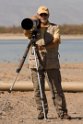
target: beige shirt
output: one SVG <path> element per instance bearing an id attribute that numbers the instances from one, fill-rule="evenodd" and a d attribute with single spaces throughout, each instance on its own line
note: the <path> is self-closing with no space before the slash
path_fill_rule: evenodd
<path id="1" fill-rule="evenodd" d="M 42 28 L 39 30 L 39 34 L 40 34 L 37 39 L 36 44 L 40 45 L 39 46 L 47 44 L 49 44 L 51 41 L 52 43 L 55 38 L 55 43 L 56 42 L 54 47 L 52 48 L 48 48 L 44 47 L 46 48 L 42 50 L 39 50 L 39 54 L 42 61 L 43 65 L 45 69 L 60 68 L 60 66 L 58 56 L 58 50 L 60 41 L 60 37 L 59 28 L 58 26 L 53 24 L 48 24 L 50 25 L 46 28 Z M 36 66 L 35 59 L 33 53 L 32 46 L 29 52 L 29 58 L 28 56 L 29 61 L 28 63 L 30 68 L 36 68 L 35 64 Z M 58 43 L 56 40 L 56 39 L 58 39 Z"/>

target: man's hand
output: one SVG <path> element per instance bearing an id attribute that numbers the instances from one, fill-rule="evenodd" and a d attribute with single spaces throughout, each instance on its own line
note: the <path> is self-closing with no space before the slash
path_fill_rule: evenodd
<path id="1" fill-rule="evenodd" d="M 24 30 L 24 32 L 25 36 L 29 38 L 30 40 L 32 36 L 32 30 Z"/>

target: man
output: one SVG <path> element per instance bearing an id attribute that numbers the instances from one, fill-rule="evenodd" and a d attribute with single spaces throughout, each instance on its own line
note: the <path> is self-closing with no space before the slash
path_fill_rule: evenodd
<path id="1" fill-rule="evenodd" d="M 64 119 L 70 119 L 70 115 L 69 117 L 66 106 L 65 98 L 62 90 L 61 81 L 60 66 L 58 56 L 59 55 L 58 50 L 60 42 L 60 38 L 59 27 L 55 24 L 49 22 L 49 16 L 50 14 L 48 8 L 45 6 L 40 6 L 38 9 L 36 16 L 32 17 L 32 19 L 36 18 L 40 20 L 41 24 L 40 22 L 39 34 L 37 38 L 36 39 L 36 45 L 39 52 L 39 54 L 43 68 L 40 69 L 40 78 L 42 90 L 43 95 L 44 99 L 44 104 L 46 116 L 47 116 L 48 112 L 48 105 L 46 96 L 45 91 L 45 73 L 46 73 L 49 80 L 49 83 L 52 89 L 51 89 L 53 92 L 53 97 L 54 105 L 56 106 L 56 110 L 59 118 Z M 34 86 L 35 98 L 37 106 L 38 114 L 38 119 L 44 119 L 44 115 L 41 101 L 40 92 L 38 83 L 37 70 L 35 65 L 35 61 L 34 56 L 32 50 L 33 49 L 30 49 L 29 54 L 29 66 L 31 69 L 32 81 Z M 31 34 L 31 30 L 24 30 L 24 34 L 30 39 L 32 35 Z"/>

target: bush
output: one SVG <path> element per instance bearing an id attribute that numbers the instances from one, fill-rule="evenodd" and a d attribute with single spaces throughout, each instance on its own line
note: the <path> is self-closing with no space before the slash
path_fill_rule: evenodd
<path id="1" fill-rule="evenodd" d="M 64 35 L 68 34 L 67 35 L 71 34 L 72 35 L 77 34 L 81 34 L 79 35 L 83 34 L 83 24 L 79 25 L 71 25 L 63 24 L 65 25 L 60 25 L 60 28 L 61 34 L 66 34 Z M 15 33 L 13 34 L 18 33 L 22 33 L 23 31 L 21 27 L 19 26 L 15 27 L 17 26 L 7 27 L 1 26 L 0 29 L 0 33 Z"/>

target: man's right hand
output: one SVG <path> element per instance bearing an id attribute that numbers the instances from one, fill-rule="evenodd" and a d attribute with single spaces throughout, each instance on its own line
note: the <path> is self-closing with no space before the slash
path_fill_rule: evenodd
<path id="1" fill-rule="evenodd" d="M 32 35 L 32 31 L 30 30 L 24 30 L 24 33 L 27 38 L 28 36 L 28 39 L 31 39 Z"/>

